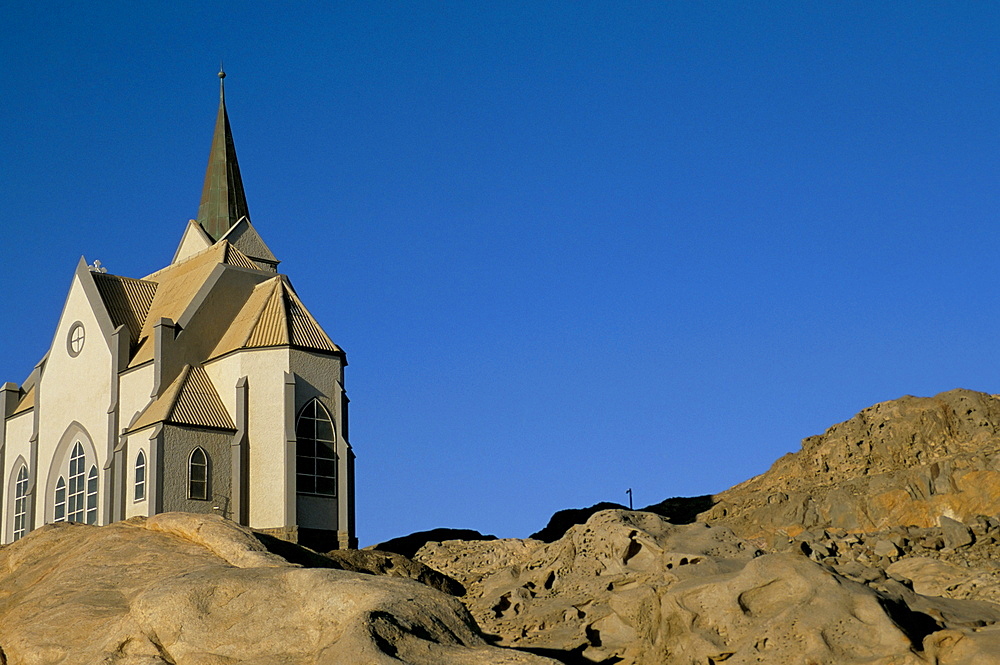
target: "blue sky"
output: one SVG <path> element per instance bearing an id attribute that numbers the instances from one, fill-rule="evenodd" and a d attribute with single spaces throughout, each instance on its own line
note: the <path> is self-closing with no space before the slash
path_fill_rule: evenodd
<path id="1" fill-rule="evenodd" d="M 720 490 L 758 473 L 808 437 L 878 401 L 960 387 L 1000 393 L 997 221 L 1000 174 L 1000 7 L 990 3 L 579 2 L 285 3 L 7 3 L 0 49 L 0 255 L 5 323 L 0 328 L 0 380 L 21 382 L 46 350 L 78 257 L 101 260 L 113 273 L 140 277 L 168 263 L 187 219 L 195 217 L 215 114 L 219 58 L 226 61 L 227 101 L 252 218 L 312 312 L 348 354 L 352 441 L 358 456 L 358 529 L 362 545 L 440 525 L 522 537 L 542 527 L 554 510 L 634 497 L 637 505 Z"/>

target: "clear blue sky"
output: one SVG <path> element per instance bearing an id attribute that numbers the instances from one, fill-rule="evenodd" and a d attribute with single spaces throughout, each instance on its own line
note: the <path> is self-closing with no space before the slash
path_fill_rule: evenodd
<path id="1" fill-rule="evenodd" d="M 503 536 L 527 536 L 556 510 L 635 496 L 636 504 L 718 491 L 762 471 L 801 440 L 877 401 L 962 387 L 1000 393 L 998 210 L 1000 203 L 1000 5 L 985 3 L 864 2 L 619 2 L 254 3 L 5 3 L 0 75 L 0 253 L 4 322 L 0 329 L 0 380 L 22 381 L 47 348 L 78 257 L 101 260 L 113 273 L 139 277 L 169 263 L 187 219 L 195 217 L 215 114 L 218 59 L 226 58 L 228 105 L 252 217 L 311 311 L 347 353 L 353 444 L 358 456 L 358 529 L 362 544 L 437 526 L 473 528 Z"/>

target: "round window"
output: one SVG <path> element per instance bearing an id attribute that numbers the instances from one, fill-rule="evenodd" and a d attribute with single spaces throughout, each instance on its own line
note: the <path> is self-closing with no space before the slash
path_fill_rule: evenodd
<path id="1" fill-rule="evenodd" d="M 71 356 L 76 357 L 82 350 L 85 340 L 85 331 L 82 322 L 76 322 L 70 329 L 67 339 L 67 345 L 68 351 Z"/>

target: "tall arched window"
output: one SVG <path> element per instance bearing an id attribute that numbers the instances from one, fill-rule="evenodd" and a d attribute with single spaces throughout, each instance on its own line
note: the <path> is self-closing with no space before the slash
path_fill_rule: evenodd
<path id="1" fill-rule="evenodd" d="M 139 450 L 135 463 L 134 472 L 134 501 L 140 501 L 145 499 L 146 471 L 146 459 L 143 451 Z"/>
<path id="2" fill-rule="evenodd" d="M 188 498 L 206 500 L 208 497 L 208 458 L 206 453 L 200 447 L 196 447 L 192 452 L 189 459 L 189 487 Z"/>
<path id="3" fill-rule="evenodd" d="M 18 540 L 26 534 L 27 530 L 27 503 L 28 481 L 28 473 L 26 465 L 22 465 L 19 471 L 15 482 L 14 503 L 13 532 L 13 541 Z"/>
<path id="4" fill-rule="evenodd" d="M 54 500 L 54 521 L 58 522 L 66 520 L 67 496 L 67 488 L 65 478 L 60 476 L 56 484 Z"/>
<path id="5" fill-rule="evenodd" d="M 82 444 L 77 441 L 72 450 L 69 465 L 68 500 L 68 520 L 74 522 L 85 522 L 86 477 L 85 472 L 86 458 Z"/>
<path id="6" fill-rule="evenodd" d="M 296 425 L 296 436 L 297 446 L 296 467 L 297 493 L 324 496 L 336 496 L 336 470 L 337 462 L 333 422 L 327 410 L 317 399 L 312 399 L 300 412 Z"/>
<path id="7" fill-rule="evenodd" d="M 98 483 L 98 473 L 96 465 L 91 467 L 87 477 L 86 506 L 86 523 L 96 525 L 97 521 Z"/>

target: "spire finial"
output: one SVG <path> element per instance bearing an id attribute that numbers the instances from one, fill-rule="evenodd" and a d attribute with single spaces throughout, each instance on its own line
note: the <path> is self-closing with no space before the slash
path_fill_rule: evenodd
<path id="1" fill-rule="evenodd" d="M 226 76 L 221 59 L 218 75 L 220 82 L 220 100 L 199 211 L 197 220 L 212 239 L 216 241 L 243 217 L 249 217 L 245 195 L 238 165 L 225 102 L 224 89 L 224 80 Z"/>

